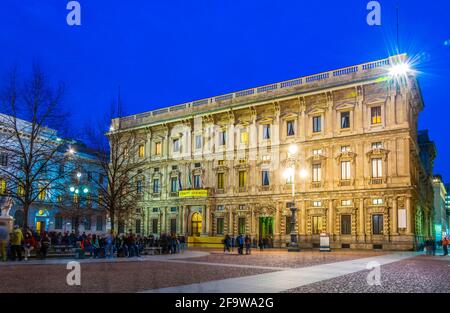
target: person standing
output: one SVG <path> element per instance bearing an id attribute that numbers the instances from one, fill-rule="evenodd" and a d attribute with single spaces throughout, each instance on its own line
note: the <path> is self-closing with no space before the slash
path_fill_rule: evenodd
<path id="1" fill-rule="evenodd" d="M 22 246 L 21 246 L 24 239 L 23 234 L 21 230 L 18 225 L 15 225 L 10 239 L 11 251 L 12 260 L 15 261 L 16 257 L 21 261 L 22 261 Z"/>
<path id="2" fill-rule="evenodd" d="M 42 259 L 44 259 L 47 257 L 47 253 L 50 246 L 51 245 L 51 241 L 47 233 L 48 232 L 44 232 L 41 238 L 41 243 L 40 254 Z"/>
<path id="3" fill-rule="evenodd" d="M 449 240 L 448 236 L 445 236 L 442 241 L 443 252 L 444 252 L 443 256 L 447 256 L 448 254 L 448 246 Z"/>
<path id="4" fill-rule="evenodd" d="M 245 238 L 245 243 L 246 255 L 250 255 L 251 253 L 251 239 L 249 235 L 247 234 Z"/>
<path id="5" fill-rule="evenodd" d="M 6 249 L 9 238 L 8 226 L 7 225 L 5 222 L 0 222 L 0 260 L 5 262 L 7 259 L 7 253 Z"/>
<path id="6" fill-rule="evenodd" d="M 110 230 L 106 238 L 105 247 L 105 257 L 108 258 L 112 258 L 114 257 L 114 253 L 113 249 L 114 239 L 113 230 Z"/>
<path id="7" fill-rule="evenodd" d="M 30 252 L 35 249 L 36 244 L 35 239 L 30 232 L 27 232 L 25 235 L 25 261 L 27 261 L 30 256 Z"/>

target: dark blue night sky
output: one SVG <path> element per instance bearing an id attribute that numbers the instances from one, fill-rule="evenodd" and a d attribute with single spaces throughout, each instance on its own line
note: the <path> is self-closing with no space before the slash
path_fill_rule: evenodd
<path id="1" fill-rule="evenodd" d="M 135 113 L 319 72 L 387 57 L 395 52 L 396 34 L 396 3 L 400 8 L 400 49 L 412 56 L 420 58 L 417 67 L 426 107 L 421 115 L 420 128 L 427 128 L 438 149 L 435 171 L 444 175 L 445 181 L 450 181 L 450 146 L 447 139 L 450 133 L 450 102 L 448 94 L 450 90 L 450 44 L 443 43 L 450 38 L 450 0 L 422 1 L 417 0 L 380 1 L 382 8 L 382 26 L 368 26 L 366 22 L 366 0 L 329 1 L 231 1 L 227 0 L 191 1 L 157 1 L 139 0 L 128 1 L 80 0 L 82 26 L 67 26 L 66 21 L 66 0 L 2 0 L 0 4 L 0 74 L 4 75 L 15 64 L 24 71 L 30 68 L 33 61 L 38 61 L 52 78 L 64 81 L 68 88 L 66 103 L 73 114 L 73 130 L 81 132 L 86 120 L 100 117 L 116 96 L 119 84 L 127 113 Z"/>

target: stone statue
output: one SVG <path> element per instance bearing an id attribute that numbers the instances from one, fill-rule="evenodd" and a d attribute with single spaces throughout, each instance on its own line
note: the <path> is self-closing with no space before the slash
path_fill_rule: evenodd
<path id="1" fill-rule="evenodd" d="M 9 212 L 13 204 L 12 198 L 8 197 L 4 197 L 4 198 L 0 200 L 0 202 L 1 216 L 6 217 L 4 216 L 9 216 Z"/>

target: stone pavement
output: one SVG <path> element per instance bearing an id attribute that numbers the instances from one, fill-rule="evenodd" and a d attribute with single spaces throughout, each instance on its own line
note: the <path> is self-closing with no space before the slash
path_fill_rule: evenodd
<path id="1" fill-rule="evenodd" d="M 279 268 L 274 272 L 260 274 L 199 283 L 149 290 L 144 292 L 159 293 L 202 293 L 206 292 L 211 293 L 272 293 L 281 292 L 298 287 L 330 279 L 349 274 L 361 271 L 366 270 L 369 263 L 374 261 L 381 265 L 387 264 L 407 259 L 418 255 L 418 253 L 410 252 L 401 252 L 371 257 L 319 265 L 295 269 L 285 269 Z"/>
<path id="2" fill-rule="evenodd" d="M 155 261 L 167 261 L 172 260 L 192 258 L 203 257 L 209 255 L 209 253 L 205 251 L 199 251 L 187 250 L 182 253 L 174 254 L 152 255 L 146 255 L 139 257 L 133 257 L 129 258 L 125 257 L 118 258 L 116 257 L 112 259 L 100 258 L 96 259 L 90 258 L 81 259 L 67 258 L 50 258 L 42 260 L 40 259 L 28 259 L 30 260 L 0 262 L 0 266 L 8 266 L 15 265 L 13 266 L 36 265 L 47 265 L 66 264 L 71 261 L 76 261 L 82 264 L 87 263 L 91 263 L 132 262 Z"/>

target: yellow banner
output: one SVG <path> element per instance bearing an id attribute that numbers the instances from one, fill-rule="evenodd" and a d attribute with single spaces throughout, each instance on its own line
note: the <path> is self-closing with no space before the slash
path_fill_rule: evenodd
<path id="1" fill-rule="evenodd" d="M 196 197 L 207 197 L 208 195 L 208 193 L 206 189 L 198 189 L 194 190 L 185 190 L 179 191 L 179 197 L 185 198 Z"/>

